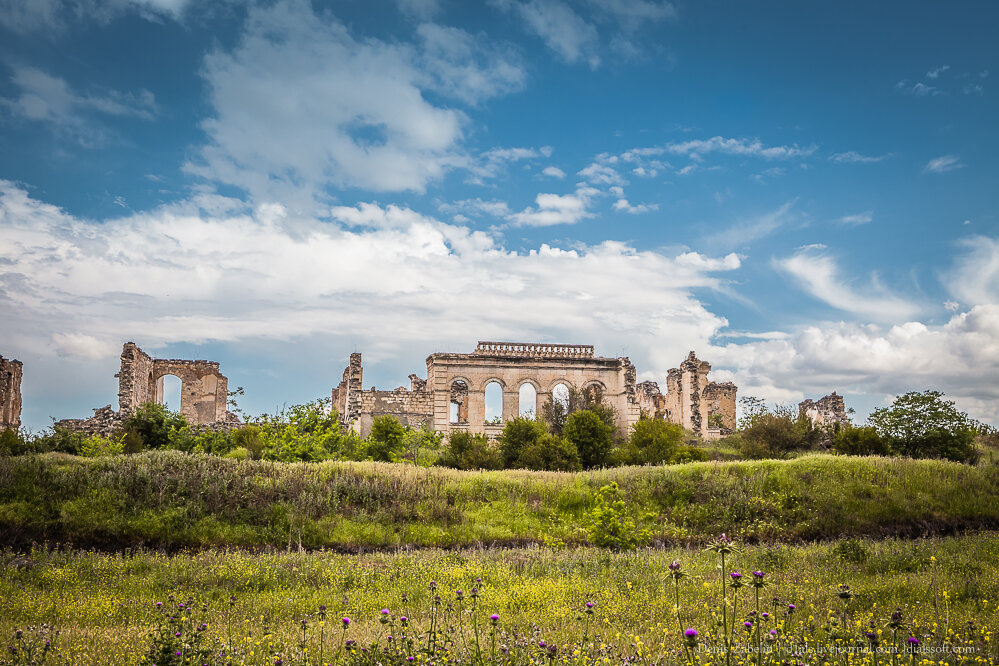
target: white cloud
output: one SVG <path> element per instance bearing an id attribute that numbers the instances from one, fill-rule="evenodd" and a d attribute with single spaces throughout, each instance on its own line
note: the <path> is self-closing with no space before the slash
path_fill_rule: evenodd
<path id="1" fill-rule="evenodd" d="M 582 18 L 567 4 L 559 0 L 496 0 L 494 4 L 506 10 L 515 12 L 521 19 L 528 30 L 542 39 L 547 46 L 569 63 L 584 61 L 595 69 L 600 63 L 598 34 L 596 28 Z"/>
<path id="2" fill-rule="evenodd" d="M 428 182 L 441 178 L 448 170 L 471 163 L 461 148 L 466 120 L 464 113 L 447 105 L 430 103 L 427 91 L 470 104 L 516 89 L 524 80 L 518 64 L 504 51 L 491 48 L 486 40 L 455 29 L 425 24 L 419 28 L 420 46 L 353 37 L 347 27 L 326 15 L 317 17 L 307 0 L 282 0 L 271 7 L 252 7 L 239 42 L 231 52 L 218 50 L 206 56 L 202 74 L 207 83 L 214 115 L 202 124 L 210 140 L 187 170 L 213 181 L 235 185 L 248 191 L 258 201 L 275 199 L 306 208 L 329 187 L 357 187 L 377 191 L 423 191 Z"/>
<path id="3" fill-rule="evenodd" d="M 993 379 L 999 372 L 999 305 L 981 305 L 953 316 L 943 325 L 929 325 L 916 321 L 883 326 L 859 323 L 832 322 L 800 328 L 787 338 L 721 346 L 710 350 L 713 363 L 734 368 L 741 395 L 760 395 L 772 400 L 796 400 L 823 395 L 833 390 L 884 400 L 904 392 L 931 388 L 941 390 L 975 417 L 999 423 L 999 387 Z"/>
<path id="4" fill-rule="evenodd" d="M 559 179 L 563 179 L 566 177 L 566 173 L 561 169 L 555 166 L 549 166 L 542 169 L 542 174 Z"/>
<path id="5" fill-rule="evenodd" d="M 495 217 L 504 218 L 510 215 L 512 212 L 509 206 L 506 202 L 498 200 L 484 200 L 480 198 L 474 198 L 439 204 L 439 208 L 442 212 L 454 215 L 459 214 L 471 215 L 476 217 L 482 214 L 486 214 Z"/>
<path id="6" fill-rule="evenodd" d="M 577 173 L 591 183 L 602 185 L 619 185 L 626 184 L 625 180 L 616 170 L 603 160 L 598 157 L 598 161 L 592 163 Z"/>
<path id="7" fill-rule="evenodd" d="M 669 144 L 665 147 L 672 153 L 689 156 L 694 159 L 701 159 L 704 155 L 715 152 L 732 155 L 756 157 L 767 159 L 786 159 L 809 156 L 818 148 L 814 146 L 802 148 L 795 144 L 791 145 L 767 146 L 758 139 L 734 138 L 727 138 L 716 136 L 706 140 L 694 140 Z"/>
<path id="8" fill-rule="evenodd" d="M 643 204 L 633 205 L 625 198 L 619 198 L 613 205 L 614 210 L 624 212 L 631 214 L 640 214 L 658 210 L 658 204 Z"/>
<path id="9" fill-rule="evenodd" d="M 561 195 L 549 193 L 539 193 L 536 198 L 536 206 L 526 208 L 520 212 L 509 215 L 508 219 L 516 226 L 548 226 L 562 224 L 573 224 L 585 218 L 592 217 L 592 213 L 588 209 L 593 197 L 600 193 L 595 189 L 580 185 L 573 194 Z"/>
<path id="10" fill-rule="evenodd" d="M 929 70 L 926 74 L 926 78 L 935 79 L 939 77 L 939 75 L 950 69 L 950 65 L 943 65 L 938 67 Z"/>
<path id="11" fill-rule="evenodd" d="M 895 87 L 897 91 L 906 94 L 920 97 L 931 96 L 946 95 L 947 93 L 935 87 L 920 82 L 910 85 L 908 81 L 902 80 L 897 83 Z"/>
<path id="12" fill-rule="evenodd" d="M 865 211 L 860 213 L 845 215 L 837 220 L 839 224 L 847 226 L 858 226 L 869 223 L 873 221 L 873 211 Z"/>
<path id="13" fill-rule="evenodd" d="M 19 90 L 18 96 L 12 99 L 0 98 L 0 106 L 7 108 L 12 115 L 30 121 L 50 123 L 58 129 L 72 135 L 86 146 L 101 142 L 104 131 L 92 120 L 95 115 L 119 117 L 134 117 L 146 120 L 153 120 L 159 111 L 153 94 L 147 90 L 142 89 L 137 93 L 125 93 L 114 90 L 104 91 L 100 94 L 81 94 L 73 90 L 66 81 L 33 67 L 15 66 L 13 70 L 12 82 Z"/>
<path id="14" fill-rule="evenodd" d="M 846 152 L 833 154 L 829 159 L 832 161 L 840 163 L 876 163 L 887 159 L 890 155 L 872 156 L 867 156 L 854 151 L 848 151 Z"/>
<path id="15" fill-rule="evenodd" d="M 75 0 L 71 3 L 60 0 L 0 0 L 0 25 L 16 32 L 25 33 L 44 31 L 54 35 L 62 33 L 71 23 L 93 21 L 99 24 L 106 24 L 130 12 L 154 21 L 164 18 L 180 20 L 191 0 Z"/>
<path id="16" fill-rule="evenodd" d="M 953 297 L 966 305 L 991 304 L 999 304 L 999 239 L 982 236 L 972 236 L 959 242 L 958 246 L 965 252 L 957 258 L 954 265 L 943 277 L 944 281 Z"/>
<path id="17" fill-rule="evenodd" d="M 540 149 L 520 147 L 501 148 L 497 147 L 484 152 L 466 166 L 469 172 L 468 182 L 474 184 L 483 184 L 489 179 L 495 178 L 501 175 L 510 163 L 536 160 L 543 156 L 548 157 L 551 153 L 551 147 L 545 146 Z"/>
<path id="18" fill-rule="evenodd" d="M 945 155 L 929 160 L 923 169 L 923 173 L 943 173 L 962 168 L 966 165 L 960 163 L 960 157 L 953 155 Z"/>
<path id="19" fill-rule="evenodd" d="M 642 0 L 590 0 L 590 4 L 596 9 L 606 14 L 619 24 L 625 32 L 631 32 L 653 23 L 676 18 L 678 13 L 672 3 L 664 1 Z"/>
<path id="20" fill-rule="evenodd" d="M 774 260 L 775 267 L 783 271 L 796 280 L 796 285 L 817 299 L 837 309 L 867 318 L 874 321 L 898 321 L 917 315 L 921 309 L 918 305 L 890 294 L 874 280 L 870 286 L 859 291 L 841 276 L 836 260 L 814 248 L 805 248 L 787 258 Z"/>
<path id="21" fill-rule="evenodd" d="M 692 293 L 696 289 L 721 289 L 720 274 L 739 268 L 737 256 L 714 258 L 691 252 L 674 256 L 609 241 L 567 250 L 545 244 L 525 252 L 509 251 L 481 232 L 438 221 L 408 209 L 367 203 L 335 208 L 333 223 L 297 217 L 281 206 L 269 204 L 244 213 L 214 217 L 187 206 L 175 206 L 97 223 L 86 222 L 34 199 L 18 186 L 0 181 L 0 307 L 10 315 L 0 319 L 0 336 L 13 354 L 35 358 L 51 355 L 57 345 L 62 353 L 113 358 L 122 341 L 130 338 L 149 348 L 169 343 L 250 343 L 254 341 L 294 344 L 295 353 L 326 358 L 331 340 L 353 340 L 352 344 L 385 343 L 426 349 L 442 344 L 473 344 L 476 337 L 584 340 L 615 356 L 625 344 L 644 367 L 668 367 L 727 323 L 707 310 Z M 318 348 L 302 349 L 299 343 L 312 335 Z"/>
<path id="22" fill-rule="evenodd" d="M 747 246 L 754 241 L 772 234 L 778 229 L 794 223 L 800 218 L 794 210 L 795 200 L 783 204 L 775 210 L 752 217 L 742 219 L 735 223 L 705 237 L 705 242 L 709 247 L 726 248 L 739 248 Z"/>

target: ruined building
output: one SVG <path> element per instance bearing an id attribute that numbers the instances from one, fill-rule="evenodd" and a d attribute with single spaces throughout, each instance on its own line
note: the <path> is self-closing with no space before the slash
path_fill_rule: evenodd
<path id="1" fill-rule="evenodd" d="M 844 398 L 835 392 L 825 396 L 817 401 L 805 400 L 798 404 L 799 413 L 807 417 L 815 427 L 822 427 L 850 423 L 845 407 Z"/>
<path id="2" fill-rule="evenodd" d="M 181 379 L 181 395 L 180 412 L 191 425 L 202 425 L 238 422 L 238 418 L 227 410 L 228 396 L 228 379 L 219 372 L 219 364 L 213 361 L 199 360 L 153 359 L 133 342 L 126 342 L 123 347 L 120 370 L 115 376 L 119 379 L 118 403 L 120 408 L 116 413 L 109 405 L 95 410 L 95 416 L 89 419 L 69 419 L 57 422 L 56 426 L 97 434 L 107 435 L 122 421 L 144 403 L 164 403 L 164 376 L 172 375 Z"/>
<path id="3" fill-rule="evenodd" d="M 13 359 L 9 360 L 0 355 L 0 430 L 11 428 L 16 430 L 21 424 L 21 411 L 22 405 L 21 394 L 22 362 Z"/>
<path id="4" fill-rule="evenodd" d="M 680 424 L 710 439 L 735 428 L 736 385 L 707 382 L 710 365 L 697 360 L 693 351 L 680 368 L 669 371 L 665 396 L 654 382 L 636 383 L 636 369 L 628 358 L 596 357 L 592 346 L 531 343 L 480 342 L 471 354 L 439 353 L 428 355 L 426 380 L 410 374 L 410 386 L 388 390 L 364 389 L 361 353 L 353 353 L 340 383 L 332 392 L 332 400 L 345 426 L 350 426 L 366 437 L 376 416 L 390 415 L 410 426 L 424 425 L 438 432 L 467 431 L 497 437 L 507 421 L 527 412 L 536 414 L 559 393 L 566 395 L 568 388 L 594 390 L 601 396 L 603 403 L 615 409 L 620 430 L 625 433 L 644 413 Z M 498 385 L 501 396 L 501 413 L 495 422 L 486 422 L 486 390 L 492 384 Z"/>

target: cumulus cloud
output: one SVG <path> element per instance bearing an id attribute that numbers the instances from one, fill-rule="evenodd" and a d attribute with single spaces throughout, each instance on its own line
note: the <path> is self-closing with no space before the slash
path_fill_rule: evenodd
<path id="1" fill-rule="evenodd" d="M 545 244 L 523 252 L 509 251 L 487 234 L 440 221 L 405 208 L 368 203 L 333 208 L 333 222 L 299 217 L 275 203 L 217 217 L 179 205 L 94 224 L 32 198 L 18 185 L 0 181 L 0 308 L 15 315 L 0 320 L 0 335 L 15 352 L 26 349 L 43 356 L 52 352 L 51 339 L 64 354 L 113 356 L 123 339 L 135 339 L 152 347 L 166 343 L 297 341 L 310 336 L 384 342 L 390 330 L 394 344 L 431 346 L 442 340 L 468 344 L 479 333 L 509 338 L 586 340 L 602 344 L 613 354 L 627 343 L 644 363 L 671 364 L 689 347 L 705 341 L 726 322 L 702 306 L 693 289 L 723 289 L 723 274 L 741 265 L 736 255 L 717 258 L 689 252 L 673 256 L 611 241 L 565 249 Z"/>
<path id="2" fill-rule="evenodd" d="M 884 326 L 834 321 L 802 328 L 787 337 L 720 346 L 711 350 L 715 362 L 734 368 L 740 384 L 740 395 L 764 395 L 770 400 L 794 400 L 823 395 L 832 390 L 887 399 L 904 392 L 929 388 L 941 390 L 975 417 L 999 424 L 999 386 L 993 380 L 999 370 L 999 305 L 980 305 L 953 316 L 943 325 L 929 325 L 915 321 Z"/>
<path id="3" fill-rule="evenodd" d="M 6 108 L 13 116 L 29 121 L 47 123 L 79 140 L 84 145 L 94 145 L 102 140 L 105 131 L 93 119 L 98 116 L 133 117 L 153 121 L 159 110 L 154 96 L 150 91 L 142 89 L 135 93 L 107 90 L 99 92 L 81 93 L 73 90 L 64 79 L 53 76 L 38 68 L 15 65 L 11 81 L 19 92 L 15 98 L 0 98 L 0 107 Z"/>
<path id="4" fill-rule="evenodd" d="M 960 162 L 960 157 L 953 155 L 945 155 L 929 160 L 923 169 L 923 173 L 943 173 L 962 168 L 966 166 Z"/>
<path id="5" fill-rule="evenodd" d="M 516 226 L 532 226 L 537 227 L 564 224 L 574 224 L 585 218 L 592 217 L 589 207 L 594 197 L 599 194 L 599 190 L 583 185 L 579 185 L 574 193 L 563 195 L 548 193 L 539 193 L 536 198 L 536 206 L 526 208 L 522 211 L 509 215 L 508 219 Z"/>
<path id="6" fill-rule="evenodd" d="M 619 198 L 613 205 L 614 210 L 624 212 L 631 214 L 640 214 L 658 210 L 658 204 L 643 204 L 633 205 L 625 198 Z"/>
<path id="7" fill-rule="evenodd" d="M 60 35 L 71 23 L 93 21 L 104 25 L 128 13 L 133 12 L 150 20 L 181 19 L 191 0 L 75 0 L 69 3 L 62 0 L 0 0 L 0 25 L 16 32 L 27 33 L 44 31 L 52 35 Z"/>
<path id="8" fill-rule="evenodd" d="M 775 260 L 773 265 L 794 279 L 797 286 L 815 298 L 834 308 L 875 321 L 894 321 L 903 320 L 918 314 L 921 309 L 918 305 L 889 293 L 874 280 L 871 285 L 858 289 L 841 276 L 837 262 L 819 248 L 804 248 L 789 257 Z"/>
<path id="9" fill-rule="evenodd" d="M 555 178 L 560 179 L 565 179 L 566 174 L 563 170 L 555 166 L 547 166 L 542 170 L 542 174 Z"/>
<path id="10" fill-rule="evenodd" d="M 688 156 L 693 159 L 698 160 L 710 153 L 715 153 L 771 159 L 788 159 L 808 156 L 815 152 L 817 146 L 800 147 L 796 144 L 790 145 L 767 146 L 758 139 L 730 138 L 716 136 L 705 140 L 693 140 L 668 144 L 666 148 L 671 153 Z"/>
<path id="11" fill-rule="evenodd" d="M 598 34 L 596 28 L 583 18 L 566 3 L 559 0 L 495 0 L 494 4 L 503 9 L 514 13 L 522 20 L 526 29 L 543 40 L 548 47 L 568 63 L 585 62 L 595 69 L 600 63 Z"/>
<path id="12" fill-rule="evenodd" d="M 873 221 L 873 211 L 867 211 L 859 213 L 846 215 L 839 218 L 837 222 L 842 225 L 849 226 L 858 226 L 869 223 Z"/>
<path id="13" fill-rule="evenodd" d="M 346 26 L 327 15 L 317 16 L 306 0 L 283 0 L 271 6 L 251 8 L 240 40 L 231 51 L 217 50 L 205 57 L 202 74 L 208 86 L 213 115 L 201 124 L 210 139 L 187 169 L 209 180 L 234 185 L 248 191 L 255 200 L 280 200 L 305 206 L 329 187 L 357 187 L 375 191 L 420 191 L 450 170 L 471 163 L 462 148 L 467 117 L 452 105 L 431 103 L 429 92 L 471 105 L 518 88 L 524 76 L 516 58 L 503 48 L 493 48 L 488 41 L 453 28 L 424 24 L 418 30 L 419 43 L 413 44 L 354 38 Z"/>
<path id="14" fill-rule="evenodd" d="M 944 282 L 952 295 L 961 302 L 968 305 L 985 304 L 999 304 L 999 239 L 983 236 L 973 236 L 959 241 L 958 246 L 963 252 L 957 259 L 952 267 L 944 276 Z"/>

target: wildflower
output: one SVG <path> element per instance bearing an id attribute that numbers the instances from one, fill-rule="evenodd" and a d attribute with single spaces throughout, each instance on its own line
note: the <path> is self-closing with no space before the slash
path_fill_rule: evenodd
<path id="1" fill-rule="evenodd" d="M 672 571 L 677 571 L 681 568 L 681 564 L 676 560 L 675 560 L 667 566 Z"/>
<path id="2" fill-rule="evenodd" d="M 462 599 L 464 594 L 463 590 L 457 590 L 456 592 L 456 596 L 458 600 L 461 600 Z"/>
<path id="3" fill-rule="evenodd" d="M 751 629 L 753 627 L 753 623 L 750 621 L 746 621 L 742 624 L 747 630 Z"/>
<path id="4" fill-rule="evenodd" d="M 896 629 L 902 624 L 903 614 L 901 608 L 897 608 L 891 615 L 889 624 L 892 628 Z"/>
<path id="5" fill-rule="evenodd" d="M 156 602 L 155 606 L 159 609 L 160 608 L 163 606 L 162 602 Z"/>
<path id="6" fill-rule="evenodd" d="M 753 578 L 751 582 L 751 586 L 758 589 L 763 588 L 767 586 L 767 581 L 764 581 L 765 573 L 760 571 L 753 571 Z"/>
<path id="7" fill-rule="evenodd" d="M 408 618 L 405 616 L 401 616 L 399 619 L 402 624 L 404 625 L 408 622 Z"/>
<path id="8" fill-rule="evenodd" d="M 796 608 L 797 607 L 793 604 L 788 604 L 788 613 L 793 613 Z"/>
<path id="9" fill-rule="evenodd" d="M 698 631 L 693 628 L 689 628 L 684 631 L 684 637 L 686 642 L 688 646 L 693 647 L 697 645 Z"/>
<path id="10" fill-rule="evenodd" d="M 909 637 L 907 641 L 909 647 L 913 648 L 917 647 L 920 643 L 920 641 L 915 637 Z"/>
<path id="11" fill-rule="evenodd" d="M 838 589 L 839 589 L 838 596 L 845 601 L 849 601 L 854 595 L 850 592 L 849 585 L 841 584 Z"/>
<path id="12" fill-rule="evenodd" d="M 437 589 L 437 585 L 436 581 L 432 580 L 431 580 L 429 584 L 429 588 L 431 591 L 435 591 Z"/>
<path id="13" fill-rule="evenodd" d="M 499 615 L 494 613 L 489 617 L 494 626 L 498 621 L 499 619 Z"/>
<path id="14" fill-rule="evenodd" d="M 761 615 L 762 619 L 767 620 L 770 618 L 770 614 L 766 612 L 762 612 Z"/>
<path id="15" fill-rule="evenodd" d="M 343 619 L 342 617 L 342 622 L 345 628 L 349 625 L 351 621 L 349 617 L 344 617 Z"/>

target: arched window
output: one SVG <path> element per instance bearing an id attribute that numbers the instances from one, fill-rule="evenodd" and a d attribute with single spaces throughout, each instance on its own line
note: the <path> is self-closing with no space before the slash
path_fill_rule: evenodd
<path id="1" fill-rule="evenodd" d="M 452 424 L 468 424 L 468 386 L 466 382 L 462 380 L 454 380 L 451 385 L 451 390 L 449 414 L 449 422 Z"/>
<path id="2" fill-rule="evenodd" d="M 534 418 L 536 414 L 537 396 L 537 392 L 534 386 L 530 382 L 526 382 L 520 387 L 519 396 L 519 416 L 527 418 Z"/>
<path id="3" fill-rule="evenodd" d="M 162 385 L 162 393 L 158 396 L 157 402 L 166 406 L 169 411 L 178 412 L 181 410 L 181 398 L 182 382 L 180 378 L 174 375 L 167 374 L 161 377 Z"/>
<path id="4" fill-rule="evenodd" d="M 568 386 L 562 383 L 558 383 L 552 390 L 552 398 L 553 402 L 558 402 L 562 404 L 564 410 L 568 410 L 569 402 L 569 390 Z"/>
<path id="5" fill-rule="evenodd" d="M 500 423 L 502 419 L 503 398 L 502 391 L 502 387 L 497 381 L 492 381 L 485 387 L 485 419 L 486 423 Z"/>

